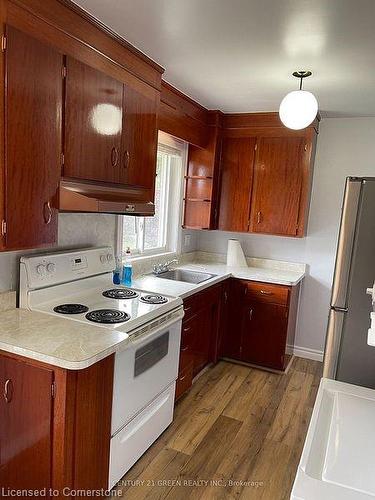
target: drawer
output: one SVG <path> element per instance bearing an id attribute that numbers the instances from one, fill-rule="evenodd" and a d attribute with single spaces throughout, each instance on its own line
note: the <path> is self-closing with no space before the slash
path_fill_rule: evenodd
<path id="1" fill-rule="evenodd" d="M 192 346 L 182 346 L 180 351 L 179 370 L 179 375 L 186 367 L 186 366 L 193 362 L 194 358 L 194 352 Z"/>
<path id="2" fill-rule="evenodd" d="M 184 318 L 184 322 L 188 320 L 196 313 L 196 309 L 197 301 L 196 295 L 193 295 L 183 300 L 184 311 L 185 315 Z"/>
<path id="3" fill-rule="evenodd" d="M 196 326 L 197 316 L 192 316 L 189 320 L 185 320 L 182 322 L 181 337 L 181 349 L 187 346 L 192 346 L 194 341 L 194 337 Z"/>
<path id="4" fill-rule="evenodd" d="M 173 383 L 130 421 L 128 424 L 112 437 L 110 447 L 109 484 L 109 489 L 113 487 L 143 454 L 169 425 L 173 419 L 173 414 L 175 391 L 175 383 Z"/>
<path id="5" fill-rule="evenodd" d="M 193 372 L 193 363 L 191 362 L 180 372 L 176 384 L 176 389 L 175 398 L 176 400 L 180 397 L 192 386 Z"/>
<path id="6" fill-rule="evenodd" d="M 256 282 L 247 282 L 243 281 L 244 288 L 245 300 L 252 300 L 260 302 L 271 303 L 283 305 L 287 305 L 289 297 L 290 287 L 285 286 L 266 283 Z"/>

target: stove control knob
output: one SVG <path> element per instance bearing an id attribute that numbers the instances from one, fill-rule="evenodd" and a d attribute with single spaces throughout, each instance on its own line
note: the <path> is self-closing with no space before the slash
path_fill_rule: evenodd
<path id="1" fill-rule="evenodd" d="M 105 264 L 106 260 L 106 256 L 104 254 L 100 256 L 100 262 L 103 264 Z"/>
<path id="2" fill-rule="evenodd" d="M 53 273 L 55 270 L 56 269 L 56 265 L 53 263 L 48 263 L 46 268 L 48 273 Z"/>
<path id="3" fill-rule="evenodd" d="M 107 262 L 111 262 L 113 259 L 113 255 L 110 253 L 108 253 L 106 257 L 107 261 Z"/>
<path id="4" fill-rule="evenodd" d="M 38 266 L 37 264 L 36 271 L 39 276 L 44 276 L 46 272 L 46 268 L 45 265 L 41 264 L 39 264 Z"/>

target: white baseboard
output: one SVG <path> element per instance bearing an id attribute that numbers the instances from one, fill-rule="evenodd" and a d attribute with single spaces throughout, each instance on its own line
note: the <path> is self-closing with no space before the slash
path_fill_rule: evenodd
<path id="1" fill-rule="evenodd" d="M 295 356 L 313 360 L 322 362 L 323 361 L 324 353 L 323 351 L 309 348 L 296 346 L 292 346 L 288 345 L 287 348 L 287 352 L 290 354 L 294 354 Z"/>

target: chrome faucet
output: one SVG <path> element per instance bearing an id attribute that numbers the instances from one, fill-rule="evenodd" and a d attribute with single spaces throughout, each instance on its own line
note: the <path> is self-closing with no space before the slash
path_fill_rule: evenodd
<path id="1" fill-rule="evenodd" d="M 166 263 L 159 263 L 153 266 L 153 272 L 156 276 L 157 275 L 170 271 L 170 266 L 173 264 L 178 264 L 178 260 L 177 259 L 173 259 L 173 260 L 165 262 Z"/>

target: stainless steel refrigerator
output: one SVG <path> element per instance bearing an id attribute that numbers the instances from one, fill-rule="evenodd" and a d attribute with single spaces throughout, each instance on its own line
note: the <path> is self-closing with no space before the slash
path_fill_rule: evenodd
<path id="1" fill-rule="evenodd" d="M 375 280 L 375 178 L 362 178 L 348 177 L 346 181 L 339 236 L 326 342 L 323 376 L 354 384 L 375 388 L 375 347 L 370 347 L 367 343 L 367 336 L 370 323 L 370 313 L 372 309 L 371 297 L 366 294 L 366 288 L 372 288 Z"/>

